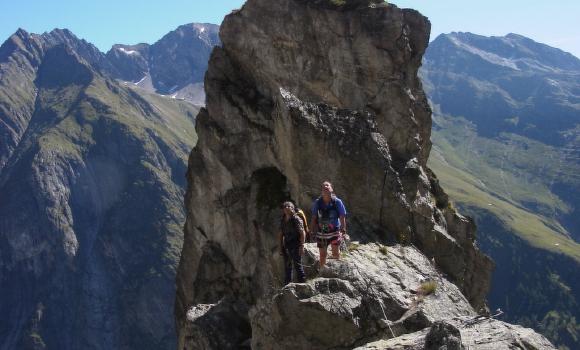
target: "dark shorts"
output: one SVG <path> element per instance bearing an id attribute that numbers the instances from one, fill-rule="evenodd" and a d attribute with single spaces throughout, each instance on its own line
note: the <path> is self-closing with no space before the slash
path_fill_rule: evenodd
<path id="1" fill-rule="evenodd" d="M 316 238 L 317 246 L 319 248 L 327 248 L 329 244 L 336 246 L 339 246 L 342 240 L 342 234 L 340 234 L 340 235 L 326 239 L 320 238 Z"/>

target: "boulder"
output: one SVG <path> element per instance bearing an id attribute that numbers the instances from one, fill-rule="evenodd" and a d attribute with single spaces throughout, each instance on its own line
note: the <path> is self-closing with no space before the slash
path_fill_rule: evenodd
<path id="1" fill-rule="evenodd" d="M 297 344 L 302 344 L 297 348 L 351 348 L 378 337 L 395 337 L 427 328 L 439 320 L 466 316 L 473 317 L 477 315 L 469 303 L 456 286 L 445 279 L 428 259 L 415 248 L 398 245 L 392 247 L 376 244 L 352 245 L 340 260 L 330 260 L 327 266 L 317 270 L 318 250 L 314 244 L 307 244 L 305 263 L 312 278 L 305 283 L 290 283 L 271 296 L 265 296 L 250 312 L 252 331 L 252 347 L 257 349 L 280 348 L 291 348 Z M 434 285 L 433 291 L 424 291 L 426 284 Z"/>
<path id="2" fill-rule="evenodd" d="M 521 349 L 547 350 L 555 348 L 545 337 L 528 328 L 510 324 L 490 318 L 483 318 L 476 322 L 474 318 L 461 317 L 436 323 L 431 328 L 390 339 L 378 340 L 356 348 L 356 350 L 417 350 L 448 349 L 498 350 Z"/>

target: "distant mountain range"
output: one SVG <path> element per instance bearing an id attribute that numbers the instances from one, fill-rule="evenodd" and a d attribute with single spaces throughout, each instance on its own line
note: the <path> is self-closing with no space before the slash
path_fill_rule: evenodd
<path id="1" fill-rule="evenodd" d="M 430 44 L 421 73 L 427 93 L 434 108 L 432 140 L 434 144 L 430 164 L 453 200 L 477 219 L 480 245 L 497 263 L 489 303 L 506 311 L 508 319 L 540 330 L 555 342 L 571 349 L 577 347 L 580 337 L 578 297 L 580 290 L 580 60 L 572 55 L 516 34 L 510 34 L 504 37 L 487 37 L 466 33 L 454 33 L 439 36 Z"/>
<path id="2" fill-rule="evenodd" d="M 106 57 L 114 68 L 112 75 L 153 92 L 187 100 L 198 105 L 203 105 L 205 101 L 205 95 L 203 87 L 203 80 L 210 54 L 213 47 L 220 44 L 218 33 L 220 27 L 212 24 L 186 24 L 169 33 L 152 45 L 145 44 L 131 45 L 114 45 L 112 49 L 107 52 Z"/>
<path id="3" fill-rule="evenodd" d="M 0 315 L 0 349 L 69 349 L 174 348 L 173 308 L 175 268 L 182 242 L 184 176 L 188 155 L 195 142 L 194 118 L 204 101 L 203 78 L 212 47 L 220 44 L 217 25 L 191 24 L 181 26 L 153 44 L 116 45 L 105 54 L 65 29 L 39 35 L 19 30 L 0 47 Z M 574 56 L 515 34 L 490 38 L 467 33 L 454 33 L 438 37 L 429 45 L 421 75 L 434 109 L 433 147 L 430 164 L 454 202 L 477 218 L 480 245 L 497 263 L 489 305 L 505 310 L 508 319 L 540 330 L 558 344 L 574 349 L 580 336 L 578 296 L 580 288 L 580 158 L 580 61 Z"/>
<path id="4" fill-rule="evenodd" d="M 39 35 L 19 30 L 0 47 L 0 315 L 0 349 L 175 349 L 173 306 L 175 294 L 175 271 L 183 239 L 184 210 L 182 206 L 188 155 L 196 141 L 194 122 L 199 108 L 189 102 L 200 102 L 200 94 L 186 95 L 201 84 L 211 49 L 217 42 L 217 25 L 191 24 L 180 27 L 152 45 L 115 46 L 107 55 L 65 29 Z M 150 86 L 143 89 L 145 79 Z"/>

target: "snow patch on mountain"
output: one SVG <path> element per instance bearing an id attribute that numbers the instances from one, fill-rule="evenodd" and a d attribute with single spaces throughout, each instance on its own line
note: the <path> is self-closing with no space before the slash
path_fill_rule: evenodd
<path id="1" fill-rule="evenodd" d="M 131 55 L 139 54 L 139 52 L 134 50 L 128 50 L 122 47 L 119 47 L 118 50 L 126 54 Z"/>
<path id="2" fill-rule="evenodd" d="M 496 65 L 502 66 L 508 68 L 519 71 L 520 70 L 515 60 L 510 59 L 499 56 L 490 52 L 485 51 L 470 45 L 453 36 L 450 36 L 449 39 L 457 46 L 468 52 L 478 56 L 484 60 Z"/>

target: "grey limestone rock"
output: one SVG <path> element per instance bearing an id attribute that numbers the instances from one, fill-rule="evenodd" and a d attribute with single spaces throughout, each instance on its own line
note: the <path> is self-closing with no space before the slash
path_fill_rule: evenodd
<path id="1" fill-rule="evenodd" d="M 445 279 L 425 256 L 415 248 L 402 246 L 387 247 L 376 244 L 354 245 L 341 260 L 330 261 L 327 267 L 319 271 L 309 271 L 314 278 L 302 284 L 289 284 L 270 297 L 264 297 L 250 313 L 254 348 L 292 348 L 292 344 L 303 344 L 303 348 L 350 348 L 377 337 L 394 337 L 424 329 L 441 319 L 477 315 L 457 287 Z M 310 267 L 318 258 L 318 250 L 314 244 L 308 244 L 305 264 Z M 422 291 L 422 285 L 429 281 L 436 284 L 435 290 L 428 295 Z"/>
<path id="2" fill-rule="evenodd" d="M 199 304 L 214 304 L 226 297 L 248 308 L 247 324 L 240 324 L 230 332 L 245 332 L 255 348 L 295 347 L 316 348 L 346 348 L 370 342 L 373 337 L 392 337 L 425 329 L 438 320 L 464 316 L 473 318 L 484 305 L 493 263 L 475 246 L 475 224 L 452 209 L 434 174 L 426 166 L 430 148 L 431 112 L 416 73 L 428 41 L 430 23 L 420 13 L 375 1 L 320 1 L 284 0 L 274 3 L 263 0 L 250 0 L 239 10 L 227 16 L 220 30 L 223 46 L 213 50 L 205 80 L 207 103 L 197 117 L 198 142 L 190 156 L 186 199 L 187 216 L 183 249 L 177 278 L 176 319 L 179 349 L 189 348 L 192 336 L 186 311 Z M 320 183 L 328 178 L 349 209 L 349 234 L 364 244 L 346 260 L 332 263 L 329 269 L 310 273 L 313 279 L 304 284 L 281 287 L 281 259 L 278 254 L 277 237 L 281 201 L 291 199 L 306 209 L 319 194 Z M 377 257 L 376 245 L 395 240 L 419 248 L 401 247 L 401 252 L 389 250 L 387 262 Z M 422 283 L 432 279 L 440 287 L 413 307 L 414 294 Z M 328 325 L 317 331 L 319 317 L 328 320 Z M 327 334 L 332 327 L 335 337 Z"/>
<path id="3" fill-rule="evenodd" d="M 493 319 L 486 319 L 474 324 L 472 318 L 461 317 L 436 323 L 431 328 L 390 339 L 374 341 L 356 348 L 358 350 L 398 350 L 449 349 L 499 350 L 518 349 L 546 350 L 555 348 L 546 338 L 531 329 L 513 325 Z"/>
<path id="4" fill-rule="evenodd" d="M 200 304 L 190 308 L 187 312 L 187 316 L 188 338 L 186 344 L 185 349 L 235 349 L 249 347 L 249 340 L 247 337 L 248 330 L 243 328 L 248 327 L 247 315 L 248 311 L 245 306 L 232 300 L 222 299 L 216 304 Z"/>
<path id="5" fill-rule="evenodd" d="M 463 348 L 461 340 L 461 334 L 459 330 L 454 326 L 450 324 L 443 321 L 439 321 L 434 324 L 430 328 L 429 332 L 425 338 L 425 349 L 430 350 L 440 349 L 451 350 L 462 350 Z"/>

